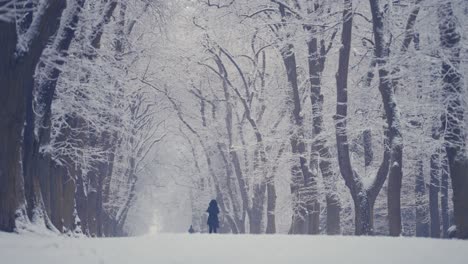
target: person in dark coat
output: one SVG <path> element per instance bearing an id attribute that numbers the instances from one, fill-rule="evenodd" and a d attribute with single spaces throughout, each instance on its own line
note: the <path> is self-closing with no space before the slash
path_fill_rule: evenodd
<path id="1" fill-rule="evenodd" d="M 213 200 L 210 201 L 209 206 L 206 212 L 209 214 L 207 223 L 209 227 L 209 233 L 217 233 L 217 229 L 219 226 L 219 218 L 218 220 L 219 209 L 217 203 L 217 201 L 213 199 Z"/>
<path id="2" fill-rule="evenodd" d="M 194 230 L 192 225 L 190 225 L 190 227 L 188 231 L 190 234 L 196 233 L 195 232 L 195 230 Z"/>

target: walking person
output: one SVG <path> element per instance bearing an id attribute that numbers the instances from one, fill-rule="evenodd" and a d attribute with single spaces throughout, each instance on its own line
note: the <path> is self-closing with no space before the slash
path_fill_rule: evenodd
<path id="1" fill-rule="evenodd" d="M 218 220 L 219 209 L 217 203 L 217 201 L 213 199 L 213 200 L 210 201 L 209 206 L 206 212 L 209 214 L 207 223 L 209 227 L 209 233 L 217 233 L 217 229 L 219 226 L 219 218 Z"/>
<path id="2" fill-rule="evenodd" d="M 192 234 L 196 232 L 195 231 L 192 225 L 190 225 L 190 227 L 188 231 L 191 235 Z"/>

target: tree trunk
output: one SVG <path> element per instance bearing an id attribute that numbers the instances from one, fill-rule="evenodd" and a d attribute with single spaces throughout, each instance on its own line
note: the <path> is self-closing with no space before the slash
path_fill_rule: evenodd
<path id="1" fill-rule="evenodd" d="M 328 50 L 323 39 L 320 43 L 320 50 L 318 46 L 318 38 L 313 35 L 317 32 L 311 27 L 305 27 L 311 38 L 307 41 L 308 49 L 309 74 L 310 84 L 310 96 L 312 108 L 312 117 L 313 121 L 312 128 L 314 141 L 311 146 L 311 157 L 310 166 L 314 172 L 314 166 L 318 172 L 318 168 L 321 171 L 325 186 L 327 214 L 327 234 L 331 235 L 340 233 L 340 202 L 335 190 L 334 174 L 331 167 L 331 163 L 327 160 L 332 158 L 326 140 L 322 138 L 323 124 L 323 109 L 324 97 L 321 91 L 321 86 L 322 76 L 325 66 L 325 62 Z M 318 230 L 320 210 L 320 204 L 317 197 L 313 202 L 311 209 L 313 212 L 309 220 L 316 225 L 309 228 L 309 233 L 318 234 Z M 310 184 L 315 184 L 315 178 Z"/>
<path id="2" fill-rule="evenodd" d="M 324 181 L 326 197 L 326 205 L 327 213 L 326 226 L 326 230 L 328 235 L 336 235 L 341 234 L 341 220 L 340 222 L 341 205 L 339 195 L 336 189 L 336 184 L 337 176 L 334 172 L 330 160 L 333 158 L 328 147 L 323 144 L 322 143 L 322 147 L 319 147 L 320 162 L 319 163 L 320 168 Z"/>
<path id="3" fill-rule="evenodd" d="M 355 231 L 356 235 L 373 235 L 373 207 L 376 199 L 386 179 L 388 173 L 390 153 L 388 147 L 388 132 L 385 133 L 384 152 L 383 159 L 373 183 L 366 189 L 364 186 L 363 179 L 353 169 L 350 156 L 349 146 L 347 132 L 348 94 L 347 88 L 349 60 L 351 47 L 352 33 L 353 9 L 351 0 L 344 0 L 343 25 L 341 40 L 342 47 L 340 47 L 338 69 L 336 76 L 337 97 L 335 121 L 335 131 L 337 146 L 339 168 L 346 185 L 349 189 L 354 202 L 355 220 Z"/>
<path id="4" fill-rule="evenodd" d="M 107 157 L 107 161 L 100 161 L 95 164 L 92 169 L 88 171 L 83 175 L 79 164 L 67 157 L 62 157 L 68 162 L 67 166 L 68 168 L 66 178 L 76 180 L 76 187 L 75 196 L 77 213 L 80 219 L 80 226 L 83 233 L 93 236 L 103 236 L 103 224 L 107 223 L 113 226 L 124 227 L 119 223 L 110 223 L 110 217 L 106 216 L 102 205 L 105 197 L 103 197 L 105 177 L 110 176 L 108 171 L 113 170 L 108 167 L 113 165 L 113 160 L 109 160 L 112 155 Z M 97 146 L 101 147 L 103 151 L 115 150 L 111 144 L 111 136 L 105 133 L 99 134 L 95 131 L 89 131 L 89 128 L 83 129 L 86 125 L 84 120 L 79 116 L 71 116 L 66 119 L 69 126 L 63 128 L 60 134 L 68 136 L 63 136 L 56 140 L 59 142 L 67 142 L 69 136 L 75 137 L 79 138 L 81 143 L 81 147 L 85 148 L 89 146 Z M 101 40 L 105 25 L 110 21 L 110 18 L 116 7 L 118 1 L 112 0 L 103 11 L 103 15 L 99 20 L 97 24 L 92 26 L 91 33 L 83 38 L 94 48 L 82 51 L 81 55 L 83 59 L 93 60 L 97 57 L 95 50 L 99 49 L 101 45 Z M 43 112 L 50 115 L 50 109 L 60 73 L 59 69 L 46 69 L 47 72 L 52 78 L 41 83 L 38 83 L 39 87 L 38 93 L 42 93 Z M 57 45 L 56 49 L 60 52 L 66 53 L 74 37 L 79 12 L 84 4 L 84 0 L 80 0 L 75 5 L 75 14 L 69 25 L 64 28 L 64 33 L 63 38 Z M 49 137 L 50 129 L 48 128 L 41 131 L 43 137 Z M 90 133 L 80 132 L 77 134 L 71 134 L 76 130 L 88 131 Z M 42 122 L 49 122 L 45 118 Z M 77 169 L 69 169 L 74 166 Z M 72 204 L 67 204 L 67 206 L 72 206 Z M 86 78 L 83 82 L 87 82 Z"/>
<path id="5" fill-rule="evenodd" d="M 54 170 L 51 159 L 50 154 L 39 150 L 41 146 L 46 145 L 50 142 L 51 120 L 51 107 L 57 82 L 61 71 L 56 67 L 47 66 L 40 62 L 36 70 L 48 77 L 34 82 L 34 89 L 35 100 L 31 99 L 27 101 L 27 111 L 26 117 L 31 116 L 27 122 L 24 135 L 25 151 L 23 163 L 29 165 L 24 167 L 24 174 L 26 178 L 31 177 L 36 177 L 40 179 L 42 192 L 45 208 L 54 226 L 60 231 L 69 230 L 72 226 L 71 220 L 75 203 L 69 199 L 64 199 L 70 192 L 66 193 L 63 191 L 69 190 L 70 182 L 66 174 L 63 169 Z M 75 29 L 79 19 L 79 15 L 84 4 L 84 0 L 80 0 L 67 7 L 66 15 L 72 17 L 72 19 L 65 18 L 60 26 L 55 42 L 48 48 L 61 55 L 66 58 L 69 47 L 75 36 Z M 60 59 L 54 62 L 58 65 L 64 65 L 64 60 Z M 63 226 L 66 218 L 67 225 Z M 37 130 L 37 136 L 33 133 Z"/>
<path id="6" fill-rule="evenodd" d="M 291 168 L 292 175 L 291 192 L 293 195 L 293 212 L 291 232 L 294 234 L 302 234 L 306 233 L 306 224 L 307 212 L 305 209 L 304 198 L 301 194 L 301 190 L 305 183 L 305 174 L 309 174 L 309 172 L 304 155 L 305 155 L 305 145 L 303 141 L 303 119 L 300 113 L 301 111 L 299 90 L 297 82 L 296 62 L 295 55 L 293 51 L 294 48 L 292 44 L 287 44 L 281 51 L 284 63 L 286 69 L 288 82 L 291 90 L 290 93 L 292 107 L 291 119 L 294 125 L 291 137 L 291 141 L 292 151 L 294 155 L 299 155 L 299 164 L 295 163 Z"/>
<path id="7" fill-rule="evenodd" d="M 233 213 L 233 218 L 235 222 L 235 228 L 231 228 L 234 234 L 240 233 L 238 231 L 246 228 L 239 225 L 245 225 L 242 216 L 242 210 L 239 205 L 237 193 L 233 187 L 231 182 L 233 177 L 232 174 L 232 169 L 231 164 L 225 154 L 227 152 L 223 150 L 226 149 L 225 144 L 217 142 L 217 144 L 220 155 L 223 161 L 226 172 L 225 176 L 226 180 L 227 190 L 227 194 L 231 203 L 232 208 L 227 209 Z"/>
<path id="8" fill-rule="evenodd" d="M 430 170 L 431 168 L 430 174 L 429 197 L 430 219 L 430 228 L 431 232 L 430 233 L 432 238 L 440 238 L 440 219 L 438 198 L 439 194 L 440 184 L 439 176 L 440 178 L 439 153 L 431 155 L 430 163 Z"/>
<path id="9" fill-rule="evenodd" d="M 268 234 L 272 234 L 276 233 L 275 211 L 276 209 L 276 191 L 275 187 L 274 176 L 267 181 L 267 187 L 266 185 L 267 191 L 267 218 L 266 233 Z"/>
<path id="10" fill-rule="evenodd" d="M 373 160 L 373 156 L 372 139 L 372 133 L 370 129 L 365 129 L 362 134 L 363 141 L 364 155 L 364 166 L 366 167 L 366 171 L 367 171 L 367 167 L 370 166 Z"/>
<path id="11" fill-rule="evenodd" d="M 449 220 L 448 190 L 449 186 L 448 182 L 449 174 L 449 170 L 447 160 L 445 155 L 444 155 L 442 160 L 441 177 L 441 198 L 440 196 L 441 204 L 442 226 L 442 237 L 444 238 L 448 238 L 448 230 L 450 225 Z"/>
<path id="12" fill-rule="evenodd" d="M 265 205 L 266 183 L 262 182 L 254 185 L 254 197 L 252 201 L 252 207 L 250 211 L 249 218 L 250 232 L 252 234 L 259 234 L 263 232 L 262 229 L 263 216 L 265 212 L 265 208 L 264 203 Z"/>
<path id="13" fill-rule="evenodd" d="M 459 160 L 455 159 L 450 163 L 449 163 L 452 181 L 455 222 L 457 229 L 456 233 L 458 238 L 463 239 L 468 239 L 468 203 L 465 201 L 468 201 L 468 179 L 467 175 L 468 169 L 468 160 Z M 450 156 L 449 161 L 452 159 Z"/>
<path id="14" fill-rule="evenodd" d="M 59 24 L 59 19 L 65 6 L 65 1 L 54 0 L 49 2 L 41 17 L 37 17 L 38 21 L 37 30 L 31 37 L 25 50 L 16 50 L 18 38 L 15 21 L 0 21 L 0 30 L 2 34 L 0 57 L 4 59 L 0 63 L 0 80 L 2 84 L 0 104 L 2 105 L 0 111 L 0 168 L 0 230 L 13 231 L 16 227 L 16 219 L 24 217 L 26 212 L 32 218 L 35 213 L 44 216 L 46 223 L 48 216 L 43 205 L 39 179 L 36 177 L 24 176 L 21 165 L 24 157 L 31 157 L 30 148 L 32 142 L 23 142 L 22 133 L 25 122 L 28 127 L 26 133 L 31 133 L 31 123 L 33 116 L 27 114 L 28 101 L 32 99 L 34 73 L 39 59 L 51 36 L 55 34 Z M 29 169 L 29 163 L 22 168 Z M 24 146 L 23 155 L 21 152 Z"/>
<path id="15" fill-rule="evenodd" d="M 340 235 L 341 233 L 341 223 L 340 219 L 341 209 L 339 197 L 335 194 L 333 195 L 327 195 L 326 200 L 327 216 L 326 223 L 327 223 L 326 227 L 326 231 L 327 235 Z"/>
<path id="16" fill-rule="evenodd" d="M 275 159 L 273 162 L 273 167 L 271 171 L 271 176 L 267 180 L 267 220 L 266 233 L 271 234 L 276 233 L 276 223 L 275 219 L 276 209 L 276 196 L 275 179 L 280 162 L 278 162 L 284 152 L 286 143 L 283 143 L 280 147 Z"/>
<path id="17" fill-rule="evenodd" d="M 233 166 L 241 195 L 242 206 L 238 205 L 237 196 L 231 195 L 231 202 L 233 205 L 233 209 L 238 228 L 240 232 L 245 233 L 245 219 L 243 213 L 245 210 L 249 210 L 248 206 L 249 204 L 247 192 L 244 178 L 240 164 L 237 152 L 234 148 L 233 135 L 233 113 L 231 100 L 231 96 L 229 91 L 227 82 L 228 78 L 227 73 L 221 60 L 217 57 L 216 61 L 219 71 L 222 77 L 222 85 L 224 93 L 226 115 L 224 119 L 225 122 L 226 132 L 228 139 L 228 148 L 229 162 L 226 158 L 226 167 L 228 180 L 232 174 L 231 164 Z M 252 229 L 252 219 L 250 219 L 250 225 Z M 202 118 L 202 123 L 205 124 L 207 123 Z M 229 189 L 231 194 L 232 193 L 231 187 Z M 249 217 L 253 216 L 249 213 Z M 240 126 L 243 124 L 237 124 Z"/>
<path id="18" fill-rule="evenodd" d="M 360 235 L 373 235 L 374 231 L 373 230 L 373 209 L 375 201 L 369 195 L 365 190 L 361 190 L 360 192 L 354 195 L 355 217 L 355 234 L 359 236 Z"/>
<path id="19" fill-rule="evenodd" d="M 370 0 L 370 4 L 372 16 L 374 38 L 375 42 L 374 49 L 375 54 L 379 68 L 378 72 L 379 76 L 379 89 L 381 94 L 385 112 L 388 129 L 388 135 L 390 147 L 390 171 L 389 173 L 387 201 L 388 207 L 389 231 L 391 236 L 399 236 L 401 233 L 401 196 L 402 174 L 403 141 L 399 117 L 400 115 L 389 74 L 389 71 L 385 68 L 389 53 L 388 46 L 384 36 L 384 23 L 382 13 L 380 9 L 378 0 Z"/>
<path id="20" fill-rule="evenodd" d="M 304 180 L 304 193 L 306 198 L 305 202 L 307 213 L 307 234 L 319 234 L 320 230 L 320 203 L 318 199 L 319 195 L 318 187 L 317 182 L 319 167 L 319 153 L 314 151 L 311 155 L 311 161 L 309 164 L 310 171 L 307 175 Z"/>
<path id="21" fill-rule="evenodd" d="M 429 226 L 427 221 L 428 217 L 427 213 L 426 190 L 425 179 L 424 181 L 423 161 L 418 159 L 417 168 L 417 172 L 415 186 L 415 210 L 416 220 L 415 218 L 416 224 L 416 237 L 429 237 Z"/>
<path id="22" fill-rule="evenodd" d="M 298 85 L 297 74 L 297 69 L 296 58 L 293 44 L 288 40 L 289 34 L 286 33 L 285 43 L 280 49 L 281 54 L 286 71 L 287 79 L 289 86 L 289 97 L 288 104 L 291 111 L 290 119 L 293 125 L 291 132 L 290 140 L 293 154 L 299 156 L 299 163 L 294 162 L 291 169 L 292 178 L 291 183 L 291 188 L 293 213 L 290 233 L 297 234 L 303 234 L 307 233 L 307 201 L 309 194 L 304 195 L 302 192 L 306 183 L 306 177 L 308 183 L 312 180 L 305 156 L 306 152 L 304 140 L 304 135 L 303 118 L 301 112 L 301 97 Z M 279 11 L 283 22 L 290 16 L 283 3 L 278 3 L 279 7 Z"/>

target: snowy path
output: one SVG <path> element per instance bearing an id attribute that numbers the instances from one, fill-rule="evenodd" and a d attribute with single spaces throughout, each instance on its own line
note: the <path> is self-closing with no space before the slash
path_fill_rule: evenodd
<path id="1" fill-rule="evenodd" d="M 48 237 L 42 238 L 35 235 L 17 235 L 0 233 L 0 263 L 11 264 L 21 263 L 46 264 L 58 263 L 85 264 L 104 263 L 119 264 L 131 264 L 148 263 L 155 264 L 176 263 L 215 264 L 276 263 L 295 263 L 322 264 L 331 263 L 350 264 L 354 263 L 365 264 L 399 264 L 406 263 L 413 264 L 422 263 L 426 264 L 437 263 L 464 264 L 468 263 L 468 241 L 440 240 L 409 238 L 388 238 L 301 236 L 271 235 L 266 236 L 230 235 L 177 235 L 165 234 L 161 235 L 129 238 L 75 239 L 60 237 Z"/>

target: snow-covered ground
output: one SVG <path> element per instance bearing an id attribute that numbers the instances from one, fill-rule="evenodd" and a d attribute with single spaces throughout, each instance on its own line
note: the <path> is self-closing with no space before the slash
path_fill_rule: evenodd
<path id="1" fill-rule="evenodd" d="M 19 263 L 38 264 L 44 263 L 79 264 L 107 263 L 116 264 L 137 264 L 141 263 L 162 264 L 168 263 L 223 264 L 233 263 L 240 264 L 253 263 L 257 264 L 264 263 L 272 264 L 277 263 L 310 263 L 324 264 L 329 263 L 352 264 L 356 263 L 363 264 L 401 264 L 405 263 L 412 264 L 422 263 L 427 264 L 456 263 L 464 264 L 468 263 L 468 241 L 444 240 L 407 238 L 316 236 L 261 235 L 257 236 L 247 235 L 167 234 L 127 238 L 71 238 L 26 234 L 20 235 L 0 233 L 0 263 L 11 264 Z"/>

